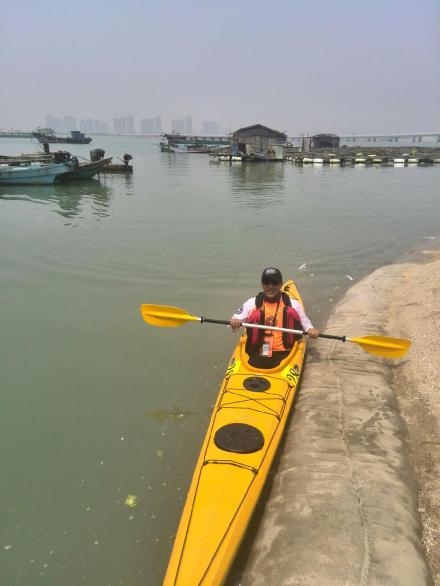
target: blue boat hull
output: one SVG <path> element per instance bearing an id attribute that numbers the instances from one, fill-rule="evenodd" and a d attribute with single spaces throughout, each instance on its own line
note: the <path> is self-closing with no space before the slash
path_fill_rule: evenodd
<path id="1" fill-rule="evenodd" d="M 62 163 L 58 164 L 40 165 L 33 164 L 26 166 L 10 166 L 6 165 L 0 166 L 0 185 L 47 184 L 53 184 L 61 175 L 70 171 L 72 166 Z"/>

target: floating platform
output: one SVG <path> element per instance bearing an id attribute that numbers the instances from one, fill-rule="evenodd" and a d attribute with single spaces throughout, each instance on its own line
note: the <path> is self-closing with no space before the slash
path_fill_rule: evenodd
<path id="1" fill-rule="evenodd" d="M 407 147 L 393 147 L 380 149 L 368 147 L 361 148 L 357 147 L 343 147 L 336 149 L 317 149 L 305 151 L 301 151 L 293 148 L 285 149 L 284 161 L 303 166 L 312 165 L 323 166 L 321 165 L 344 166 L 411 166 L 415 165 L 424 166 L 440 164 L 440 148 L 413 148 L 409 150 Z"/>

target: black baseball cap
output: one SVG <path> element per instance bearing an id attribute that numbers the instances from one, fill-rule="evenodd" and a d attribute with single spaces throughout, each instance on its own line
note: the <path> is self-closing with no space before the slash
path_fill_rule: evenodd
<path id="1" fill-rule="evenodd" d="M 262 284 L 275 284 L 277 285 L 283 283 L 282 275 L 279 269 L 273 267 L 269 267 L 263 270 L 261 280 Z"/>

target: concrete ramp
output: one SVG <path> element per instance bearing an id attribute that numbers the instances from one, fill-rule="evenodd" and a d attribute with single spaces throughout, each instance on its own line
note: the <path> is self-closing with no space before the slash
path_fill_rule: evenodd
<path id="1" fill-rule="evenodd" d="M 398 361 L 386 360 L 366 353 L 356 344 L 320 339 L 310 343 L 307 364 L 300 392 L 270 493 L 245 566 L 238 580 L 237 575 L 227 583 L 245 586 L 285 586 L 289 585 L 326 586 L 358 585 L 405 586 L 420 586 L 433 584 L 420 539 L 421 529 L 416 500 L 416 490 L 407 461 L 406 428 L 399 414 L 392 382 L 395 373 L 410 356 Z M 350 289 L 333 313 L 325 332 L 353 337 L 371 334 L 398 336 L 384 325 L 394 281 L 400 270 L 398 265 L 380 269 Z"/>

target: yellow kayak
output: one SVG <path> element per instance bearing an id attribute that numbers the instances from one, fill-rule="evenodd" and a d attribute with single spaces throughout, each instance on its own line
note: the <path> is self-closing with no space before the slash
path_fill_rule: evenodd
<path id="1" fill-rule="evenodd" d="M 223 584 L 235 557 L 263 488 L 283 433 L 299 382 L 306 349 L 305 336 L 296 342 L 290 354 L 274 369 L 258 369 L 248 365 L 245 350 L 246 335 L 242 335 L 238 343 L 228 366 L 194 473 L 175 540 L 164 582 L 164 586 L 213 586 Z M 282 288 L 288 295 L 302 302 L 294 281 L 288 281 Z"/>

